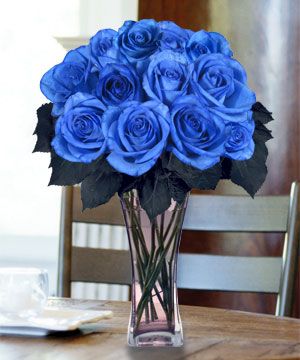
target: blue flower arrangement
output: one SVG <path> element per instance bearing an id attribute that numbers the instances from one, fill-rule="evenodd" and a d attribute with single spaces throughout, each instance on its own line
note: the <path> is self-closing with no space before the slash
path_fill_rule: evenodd
<path id="1" fill-rule="evenodd" d="M 245 69 L 233 56 L 229 43 L 220 33 L 203 31 L 194 32 L 180 27 L 170 21 L 157 22 L 151 18 L 138 21 L 126 21 L 118 32 L 110 29 L 101 30 L 91 38 L 89 44 L 68 52 L 63 61 L 49 70 L 42 78 L 40 84 L 41 92 L 52 102 L 43 105 L 37 110 L 38 122 L 35 132 L 38 138 L 34 151 L 50 152 L 52 172 L 50 184 L 59 185 L 72 185 L 81 183 L 83 208 L 92 208 L 107 202 L 116 192 L 120 194 L 137 188 L 143 206 L 151 219 L 169 207 L 171 199 L 181 202 L 191 188 L 214 189 L 220 179 L 229 179 L 241 186 L 253 197 L 265 180 L 267 169 L 265 164 L 268 153 L 265 142 L 272 138 L 271 131 L 264 125 L 273 119 L 271 114 L 261 103 L 257 102 L 255 94 L 248 86 Z"/>

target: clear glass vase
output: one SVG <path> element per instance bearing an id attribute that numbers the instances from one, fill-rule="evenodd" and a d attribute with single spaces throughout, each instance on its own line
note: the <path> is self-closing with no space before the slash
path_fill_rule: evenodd
<path id="1" fill-rule="evenodd" d="M 182 205 L 173 201 L 168 209 L 151 221 L 141 206 L 137 192 L 133 190 L 122 195 L 121 202 L 128 234 L 132 264 L 132 285 L 131 298 L 132 304 L 128 332 L 128 344 L 137 347 L 150 347 L 157 346 L 178 347 L 183 345 L 183 337 L 182 326 L 178 307 L 176 277 L 177 271 L 177 259 L 183 221 L 188 198 L 187 195 Z"/>

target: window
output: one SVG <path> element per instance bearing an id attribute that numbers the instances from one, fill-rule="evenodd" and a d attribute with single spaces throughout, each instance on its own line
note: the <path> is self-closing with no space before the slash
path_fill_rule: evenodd
<path id="1" fill-rule="evenodd" d="M 35 110 L 43 103 L 48 102 L 39 91 L 39 82 L 42 74 L 64 58 L 65 52 L 62 46 L 55 40 L 54 36 L 66 37 L 84 35 L 89 37 L 100 28 L 107 27 L 118 28 L 126 18 L 136 18 L 137 0 L 50 0 L 28 0 L 23 2 L 14 0 L 1 2 L 0 9 L 0 63 L 1 84 L 0 91 L 1 107 L 0 180 L 0 266 L 34 266 L 48 268 L 50 277 L 50 290 L 53 295 L 56 287 L 56 271 L 58 251 L 58 239 L 61 189 L 57 187 L 47 187 L 51 171 L 47 167 L 50 155 L 37 153 L 33 155 L 32 151 L 36 139 L 32 135 L 36 122 Z"/>

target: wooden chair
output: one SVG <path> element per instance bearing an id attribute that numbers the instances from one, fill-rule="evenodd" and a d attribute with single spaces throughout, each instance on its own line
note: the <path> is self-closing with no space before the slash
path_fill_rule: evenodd
<path id="1" fill-rule="evenodd" d="M 192 289 L 253 292 L 278 293 L 276 315 L 285 316 L 291 316 L 297 271 L 300 227 L 300 218 L 299 183 L 293 182 L 290 196 L 257 196 L 254 200 L 247 196 L 191 195 L 189 201 L 183 228 L 191 230 L 204 231 L 237 232 L 272 232 L 285 233 L 285 243 L 282 257 L 256 257 L 222 256 L 195 254 L 179 254 L 178 267 L 178 287 Z M 59 263 L 58 296 L 70 296 L 70 286 L 72 281 L 117 284 L 131 284 L 131 269 L 129 252 L 125 250 L 97 249 L 72 246 L 72 222 L 78 222 L 117 225 L 124 225 L 119 199 L 115 197 L 107 204 L 91 210 L 81 212 L 80 187 L 67 187 L 63 189 L 62 203 Z"/>

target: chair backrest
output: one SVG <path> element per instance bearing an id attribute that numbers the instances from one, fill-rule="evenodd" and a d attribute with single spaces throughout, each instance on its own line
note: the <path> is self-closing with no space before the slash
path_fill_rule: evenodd
<path id="1" fill-rule="evenodd" d="M 257 196 L 254 200 L 247 196 L 195 195 L 190 196 L 185 218 L 183 229 L 202 231 L 241 232 L 277 232 L 286 234 L 283 257 L 250 257 L 192 254 L 180 254 L 178 262 L 178 286 L 182 288 L 229 291 L 264 292 L 278 293 L 276 315 L 291 316 L 297 267 L 300 227 L 300 215 L 299 187 L 298 183 L 293 183 L 290 196 Z M 117 284 L 131 284 L 131 272 L 129 252 L 124 250 L 98 249 L 72 246 L 72 222 L 78 222 L 117 225 L 125 225 L 119 201 L 115 195 L 110 202 L 95 209 L 81 211 L 80 187 L 67 187 L 63 189 L 59 261 L 59 273 L 58 292 L 60 296 L 70 296 L 70 286 L 72 281 L 108 283 Z"/>

